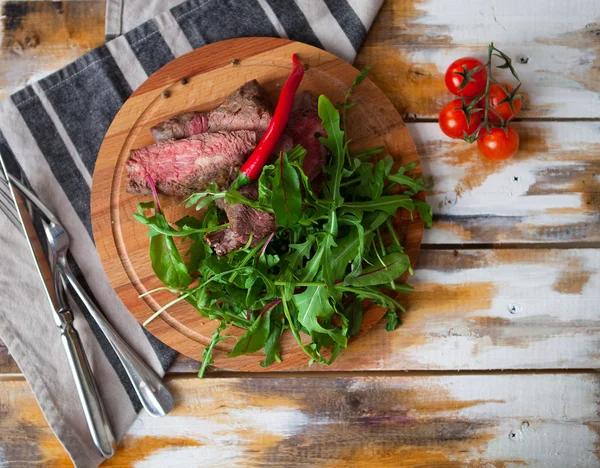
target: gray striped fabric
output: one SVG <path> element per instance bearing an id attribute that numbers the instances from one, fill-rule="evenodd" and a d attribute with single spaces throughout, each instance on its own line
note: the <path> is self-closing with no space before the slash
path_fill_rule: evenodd
<path id="1" fill-rule="evenodd" d="M 353 60 L 383 0 L 194 0 L 179 4 L 160 1 L 107 0 L 107 35 L 113 39 L 60 70 L 18 92 L 0 104 L 0 152 L 13 168 L 19 168 L 34 190 L 58 216 L 72 237 L 72 254 L 83 280 L 117 330 L 152 367 L 162 375 L 175 356 L 174 352 L 146 333 L 123 306 L 104 274 L 94 246 L 90 218 L 90 187 L 97 154 L 108 127 L 125 100 L 148 76 L 173 59 L 206 44 L 234 37 L 261 36 L 281 36 L 322 47 L 349 61 Z M 78 466 L 96 466 L 101 460 L 95 451 L 76 398 L 66 359 L 60 347 L 59 334 L 52 323 L 23 240 L 7 215 L 0 211 L 0 254 L 12 268 L 0 270 L 0 338 L 6 344 L 30 383 L 50 425 Z M 112 350 L 90 322 L 78 319 L 75 324 L 81 334 L 117 436 L 121 439 L 141 408 Z"/>

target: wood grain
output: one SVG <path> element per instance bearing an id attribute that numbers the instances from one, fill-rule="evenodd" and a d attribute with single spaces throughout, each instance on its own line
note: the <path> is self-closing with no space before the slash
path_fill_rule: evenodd
<path id="1" fill-rule="evenodd" d="M 523 122 L 514 124 L 521 137 L 520 148 L 515 157 L 503 162 L 488 161 L 480 155 L 476 146 L 445 137 L 436 123 L 409 123 L 407 126 L 417 146 L 424 173 L 433 178 L 434 185 L 427 197 L 435 216 L 433 228 L 425 233 L 424 244 L 512 244 L 577 243 L 581 245 L 600 245 L 600 127 L 594 122 Z"/>
<path id="2" fill-rule="evenodd" d="M 226 379 L 198 381 L 181 376 L 169 380 L 177 399 L 176 414 L 160 421 L 144 417 L 137 421 L 110 464 L 115 466 L 272 465 L 471 467 L 590 467 L 599 465 L 600 429 L 597 412 L 600 390 L 597 373 L 471 373 L 467 369 L 598 367 L 598 249 L 552 250 L 542 247 L 559 242 L 566 249 L 575 245 L 593 246 L 598 240 L 598 122 L 523 123 L 521 136 L 533 129 L 532 150 L 491 171 L 463 146 L 453 146 L 438 133 L 434 122 L 407 125 L 418 147 L 425 173 L 435 177 L 434 205 L 437 215 L 435 228 L 425 234 L 426 243 L 459 249 L 421 251 L 416 279 L 419 295 L 415 295 L 404 328 L 382 337 L 393 340 L 395 362 L 463 369 L 461 374 L 386 376 L 384 371 L 367 378 L 310 378 Z M 564 1 L 446 2 L 439 0 L 386 0 L 356 64 L 373 66 L 371 76 L 406 118 L 435 119 L 442 104 L 450 99 L 439 79 L 449 63 L 460 55 L 481 55 L 489 39 L 517 59 L 527 98 L 521 116 L 527 119 L 598 119 L 599 3 L 592 0 Z M 3 9 L 0 18 L 0 96 L 4 96 L 73 60 L 104 40 L 104 0 L 87 2 L 0 2 L 21 8 Z M 47 425 L 26 382 L 1 378 L 18 370 L 4 348 L 0 348 L 0 466 L 73 466 Z M 462 250 L 460 244 L 523 244 L 524 249 L 504 251 Z M 195 372 L 195 362 L 179 357 L 173 371 Z M 475 201 L 485 198 L 489 210 Z"/>
<path id="3" fill-rule="evenodd" d="M 493 41 L 498 47 L 514 59 L 516 69 L 523 83 L 522 90 L 526 95 L 520 118 L 600 118 L 600 101 L 598 97 L 600 78 L 600 42 L 597 37 L 600 26 L 600 3 L 594 0 L 581 0 L 574 2 L 559 0 L 530 1 L 512 0 L 497 2 L 458 0 L 450 2 L 443 0 L 386 0 L 356 60 L 356 67 L 372 66 L 371 78 L 391 100 L 405 119 L 437 118 L 441 106 L 452 99 L 443 82 L 443 74 L 450 63 L 461 56 L 474 56 L 485 61 L 488 43 Z M 508 78 L 508 74 L 499 72 L 500 79 Z"/>
<path id="4" fill-rule="evenodd" d="M 138 203 L 149 198 L 126 194 L 126 163 L 130 150 L 152 143 L 150 127 L 170 116 L 191 111 L 212 109 L 234 90 L 250 79 L 257 79 L 276 102 L 281 86 L 289 74 L 291 53 L 297 53 L 307 68 L 299 91 L 309 90 L 314 95 L 325 94 L 335 102 L 343 101 L 345 93 L 359 72 L 335 56 L 314 47 L 281 39 L 245 38 L 208 45 L 170 63 L 151 77 L 129 98 L 109 128 L 98 157 L 94 173 L 91 208 L 95 242 L 109 280 L 126 306 L 141 323 L 176 297 L 166 290 L 138 297 L 162 285 L 153 272 L 150 260 L 147 228 L 132 219 Z M 401 118 L 383 94 L 370 81 L 366 80 L 355 90 L 354 98 L 359 104 L 347 115 L 347 131 L 356 149 L 383 145 L 395 161 L 396 167 L 418 161 L 415 147 Z M 190 305 L 183 301 L 171 307 L 146 327 L 148 331 L 179 352 L 199 360 L 218 323 L 203 317 Z M 414 264 L 423 233 L 423 225 L 416 215 L 414 222 L 409 212 L 398 213 L 394 221 L 402 245 Z M 217 345 L 220 352 L 215 358 L 215 367 L 226 366 L 231 369 L 261 371 L 262 352 L 227 360 L 222 357 L 233 349 L 236 340 L 228 339 Z M 295 341 L 291 332 L 284 332 L 281 342 L 283 362 L 274 364 L 272 368 L 282 370 L 306 366 L 305 354 Z M 197 215 L 194 210 L 185 210 L 179 199 L 165 197 L 161 203 L 168 219 L 175 220 L 186 214 Z M 381 319 L 385 310 L 368 302 L 358 339 Z M 244 330 L 231 326 L 225 333 L 234 337 L 240 337 Z"/>
<path id="5" fill-rule="evenodd" d="M 352 368 L 358 370 L 436 370 L 440 371 L 506 369 L 584 369 L 600 367 L 600 318 L 597 305 L 600 301 L 600 249 L 428 250 L 421 251 L 414 276 L 410 281 L 417 291 L 402 300 L 408 307 L 403 326 L 393 332 L 387 332 L 381 323 L 360 340 L 353 342 L 332 367 L 314 365 L 308 369 L 302 365 L 298 370 L 319 372 Z M 199 364 L 182 359 L 172 372 L 196 372 Z M 222 369 L 236 369 L 231 360 L 225 360 Z"/>
<path id="6" fill-rule="evenodd" d="M 177 466 L 268 466 L 285 467 L 324 466 L 389 467 L 498 467 L 521 466 L 548 468 L 571 466 L 591 467 L 599 464 L 598 444 L 600 379 L 597 373 L 551 374 L 408 375 L 404 376 L 308 378 L 178 379 L 167 382 L 177 401 L 173 412 L 168 418 L 154 419 L 142 413 L 121 443 L 114 457 L 102 465 L 108 467 Z M 3 406 L 3 417 L 0 421 L 2 461 L 9 465 L 71 466 L 67 455 L 47 427 L 26 382 L 0 382 L 0 402 L 10 398 L 10 405 Z"/>
<path id="7" fill-rule="evenodd" d="M 576 8 L 561 0 L 544 0 L 541 14 L 538 2 L 512 0 L 496 4 L 463 0 L 451 3 L 440 0 L 386 0 L 355 63 L 358 68 L 368 65 L 374 67 L 370 76 L 392 101 L 405 119 L 436 118 L 441 106 L 452 98 L 444 89 L 441 78 L 447 66 L 456 58 L 466 55 L 484 57 L 486 44 L 493 40 L 503 50 L 515 58 L 527 97 L 521 118 L 600 118 L 600 102 L 597 97 L 600 53 L 597 32 L 599 28 L 600 7 L 595 0 L 578 0 Z M 0 15 L 4 34 L 0 47 L 0 96 L 6 96 L 29 82 L 65 65 L 104 40 L 104 0 L 86 1 L 5 1 L 0 4 L 10 6 Z M 24 39 L 38 36 L 39 43 L 29 41 Z"/>
<path id="8" fill-rule="evenodd" d="M 351 344 L 332 366 L 312 365 L 310 369 L 300 368 L 294 370 L 321 372 L 350 369 L 364 371 L 433 370 L 439 371 L 509 369 L 586 369 L 600 367 L 600 318 L 597 305 L 600 301 L 600 249 L 573 249 L 565 250 L 543 249 L 503 249 L 497 250 L 424 250 L 420 253 L 415 275 L 410 282 L 417 291 L 403 299 L 409 309 L 403 317 L 403 326 L 393 332 L 387 332 L 381 322 L 363 338 Z M 173 372 L 189 372 L 197 369 L 197 365 L 184 359 L 173 368 Z M 226 361 L 220 370 L 236 369 L 228 366 Z"/>

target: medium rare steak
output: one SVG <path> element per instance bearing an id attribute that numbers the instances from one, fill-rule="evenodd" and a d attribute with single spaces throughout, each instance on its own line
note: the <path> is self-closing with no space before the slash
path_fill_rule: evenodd
<path id="1" fill-rule="evenodd" d="M 159 193 L 166 195 L 188 195 L 206 188 L 208 183 L 216 182 L 220 189 L 228 188 L 237 175 L 240 167 L 256 146 L 257 141 L 255 131 L 242 131 L 206 133 L 179 140 L 164 140 L 148 146 L 131 151 L 126 167 L 127 171 L 127 193 L 149 195 L 151 191 L 147 180 L 147 175 L 151 176 Z"/>
<path id="2" fill-rule="evenodd" d="M 296 96 L 288 123 L 288 129 L 293 139 L 295 145 L 299 144 L 305 148 L 307 153 L 304 159 L 303 169 L 308 178 L 312 181 L 320 174 L 327 161 L 327 156 L 326 149 L 319 139 L 320 136 L 327 136 L 326 132 L 322 125 L 321 120 L 318 114 L 318 106 L 317 99 L 310 93 L 306 91 Z"/>
<path id="3" fill-rule="evenodd" d="M 227 254 L 244 246 L 253 234 L 252 245 L 256 245 L 257 243 L 276 229 L 275 218 L 272 214 L 257 210 L 247 205 L 241 204 L 225 204 L 224 208 L 230 223 L 229 227 L 206 234 L 204 238 L 219 257 Z M 257 183 L 254 182 L 241 188 L 239 193 L 252 200 L 258 200 L 258 190 Z"/>
<path id="4" fill-rule="evenodd" d="M 257 141 L 262 137 L 270 122 L 272 115 L 272 105 L 265 91 L 255 79 L 246 83 L 235 91 L 217 108 L 206 113 L 193 112 L 175 116 L 150 129 L 155 141 L 166 139 L 178 139 L 201 133 L 223 131 L 248 130 L 257 131 Z"/>

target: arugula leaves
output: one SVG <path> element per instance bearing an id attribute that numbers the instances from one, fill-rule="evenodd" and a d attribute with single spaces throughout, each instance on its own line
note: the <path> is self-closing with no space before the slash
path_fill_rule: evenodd
<path id="1" fill-rule="evenodd" d="M 359 332 L 363 317 L 363 300 L 367 299 L 388 309 L 386 329 L 393 330 L 401 323 L 398 314 L 405 309 L 398 301 L 398 293 L 412 291 L 412 287 L 396 281 L 407 272 L 412 275 L 409 258 L 404 252 L 393 222 L 400 209 L 419 215 L 428 228 L 432 224 L 432 208 L 417 196 L 429 188 L 422 177 L 414 177 L 415 163 L 394 169 L 394 162 L 383 146 L 352 152 L 344 128 L 346 114 L 356 103 L 351 101 L 351 91 L 363 81 L 366 75 L 364 70 L 356 79 L 341 105 L 336 107 L 326 96 L 319 96 L 318 111 L 326 134 L 319 138 L 330 153 L 319 190 L 308 178 L 302 169 L 306 150 L 298 146 L 264 167 L 257 183 L 258 198 L 252 201 L 234 187 L 222 192 L 214 183 L 188 198 L 185 207 L 203 211 L 203 218 L 188 216 L 170 224 L 160 209 L 155 209 L 154 202 L 140 204 L 134 218 L 149 228 L 151 261 L 155 274 L 177 297 L 170 304 L 185 300 L 203 315 L 220 323 L 204 353 L 200 377 L 212 360 L 213 347 L 229 336 L 222 333 L 230 325 L 245 329 L 228 356 L 233 357 L 264 350 L 263 368 L 281 360 L 280 337 L 287 328 L 313 363 L 330 364 L 348 344 L 348 340 Z M 250 238 L 244 247 L 218 258 L 204 239 L 205 234 L 230 226 L 216 204 L 217 199 L 232 204 L 241 203 L 274 215 L 278 229 L 263 239 Z M 178 250 L 177 245 L 188 246 L 184 256 Z M 147 322 L 159 315 L 169 304 L 152 316 Z"/>
<path id="2" fill-rule="evenodd" d="M 185 263 L 182 259 L 174 243 L 173 238 L 165 235 L 160 234 L 152 237 L 150 243 L 150 254 L 152 266 L 155 273 L 162 282 L 169 287 L 178 288 L 184 288 L 192 282 L 192 277 L 188 274 L 188 269 Z"/>
<path id="3" fill-rule="evenodd" d="M 280 157 L 276 166 L 273 178 L 273 185 L 271 199 L 271 205 L 275 214 L 277 225 L 284 228 L 293 226 L 300 218 L 302 207 L 302 195 L 300 189 L 300 180 L 296 171 L 289 162 L 286 154 L 284 153 Z"/>
<path id="4" fill-rule="evenodd" d="M 271 318 L 270 320 L 271 311 L 270 310 L 266 313 L 259 316 L 238 341 L 231 352 L 228 355 L 228 357 L 233 357 L 245 354 L 249 354 L 264 348 L 270 333 Z"/>

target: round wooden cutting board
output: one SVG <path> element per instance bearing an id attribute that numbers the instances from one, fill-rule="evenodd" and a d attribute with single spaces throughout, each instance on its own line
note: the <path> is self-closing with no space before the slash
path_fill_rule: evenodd
<path id="1" fill-rule="evenodd" d="M 125 192 L 126 178 L 125 163 L 130 150 L 154 143 L 148 128 L 172 116 L 193 110 L 206 111 L 215 108 L 228 95 L 248 80 L 256 79 L 264 86 L 275 104 L 280 89 L 291 69 L 291 55 L 296 52 L 307 69 L 299 91 L 307 90 L 316 95 L 325 94 L 334 102 L 340 102 L 358 73 L 356 69 L 329 53 L 305 44 L 274 38 L 245 38 L 230 40 L 205 46 L 173 61 L 159 70 L 137 89 L 124 105 L 109 128 L 99 154 L 94 172 L 91 203 L 93 228 L 96 245 L 106 273 L 121 300 L 139 322 L 144 322 L 154 312 L 174 298 L 172 293 L 164 290 L 139 299 L 139 295 L 162 285 L 151 269 L 147 229 L 132 218 L 140 201 L 148 201 L 148 197 L 135 196 Z M 347 129 L 355 150 L 380 145 L 385 146 L 399 166 L 419 160 L 415 146 L 401 118 L 388 99 L 370 80 L 366 79 L 354 92 L 353 99 L 359 103 L 348 112 Z M 203 317 L 190 305 L 182 301 L 164 312 L 147 326 L 148 331 L 175 350 L 200 361 L 205 347 L 218 324 Z M 264 358 L 263 352 L 229 359 L 224 355 L 234 347 L 235 339 L 226 339 L 215 348 L 214 359 L 217 368 L 250 371 L 299 369 L 307 366 L 308 358 L 296 344 L 291 333 L 284 333 L 282 340 L 282 361 L 264 369 L 259 364 Z M 399 236 L 414 265 L 423 233 L 423 222 L 405 215 L 394 220 Z M 161 201 L 168 220 L 176 220 L 185 213 L 180 199 L 163 197 Z M 370 305 L 365 313 L 363 325 L 357 337 L 366 332 L 380 320 L 384 312 L 382 308 Z M 241 336 L 243 330 L 232 327 L 225 332 L 230 335 Z"/>

